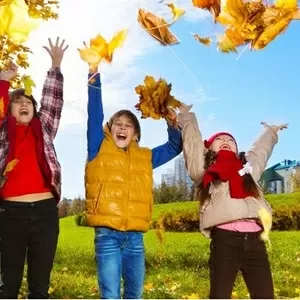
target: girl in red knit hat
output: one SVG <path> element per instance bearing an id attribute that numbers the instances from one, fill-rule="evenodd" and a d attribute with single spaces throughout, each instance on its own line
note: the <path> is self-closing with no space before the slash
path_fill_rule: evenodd
<path id="1" fill-rule="evenodd" d="M 251 298 L 274 298 L 274 293 L 272 277 L 266 247 L 261 235 L 266 224 L 261 215 L 262 211 L 271 219 L 271 208 L 265 199 L 258 183 L 274 147 L 278 140 L 277 131 L 287 128 L 287 124 L 279 126 L 270 126 L 263 122 L 265 130 L 247 153 L 243 152 L 238 153 L 238 147 L 234 138 L 230 133 L 224 132 L 217 133 L 204 142 L 194 113 L 189 112 L 191 106 L 181 106 L 178 121 L 182 130 L 184 156 L 189 174 L 197 187 L 197 194 L 200 200 L 201 207 L 200 220 L 200 230 L 203 235 L 211 238 L 209 263 L 210 271 L 210 298 L 230 299 L 237 274 L 241 271 L 249 291 Z"/>

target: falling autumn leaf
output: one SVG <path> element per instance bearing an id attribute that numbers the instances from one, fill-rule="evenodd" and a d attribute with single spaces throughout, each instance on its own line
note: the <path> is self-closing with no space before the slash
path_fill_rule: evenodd
<path id="1" fill-rule="evenodd" d="M 173 15 L 173 22 L 175 21 L 183 15 L 185 14 L 186 10 L 182 8 L 178 8 L 172 3 L 170 3 L 166 5 L 170 8 Z"/>
<path id="2" fill-rule="evenodd" d="M 194 38 L 201 43 L 207 46 L 210 46 L 212 41 L 211 38 L 207 37 L 202 37 L 197 34 L 193 34 Z"/>
<path id="3" fill-rule="evenodd" d="M 252 48 L 256 50 L 263 49 L 281 33 L 286 30 L 290 22 L 292 21 L 293 13 L 290 13 L 290 14 L 280 20 L 274 24 L 273 24 L 268 27 L 259 35 L 257 39 L 253 41 L 252 46 Z"/>
<path id="4" fill-rule="evenodd" d="M 140 85 L 135 88 L 136 93 L 139 95 L 139 103 L 135 106 L 138 110 L 142 112 L 142 118 L 146 118 L 150 117 L 157 120 L 161 118 L 165 118 L 168 122 L 176 126 L 176 120 L 174 117 L 174 113 L 173 109 L 178 108 L 181 104 L 181 102 L 177 100 L 172 96 L 170 95 L 171 89 L 171 84 L 167 84 L 166 80 L 160 79 L 157 81 L 151 76 L 146 76 L 144 80 L 144 85 Z"/>
<path id="5" fill-rule="evenodd" d="M 25 93 L 26 96 L 31 96 L 32 94 L 32 87 L 35 87 L 36 86 L 34 81 L 32 80 L 30 76 L 26 75 L 24 75 L 21 77 L 21 81 L 24 85 Z"/>
<path id="6" fill-rule="evenodd" d="M 179 43 L 179 42 L 175 35 L 170 31 L 168 27 L 169 25 L 164 19 L 142 9 L 138 9 L 138 17 L 137 19 L 140 24 L 149 34 L 163 45 L 171 45 Z"/>
<path id="7" fill-rule="evenodd" d="M 261 0 L 254 1 L 236 0 L 226 0 L 222 5 L 221 12 L 217 18 L 217 22 L 225 26 L 225 35 L 219 42 L 218 46 L 221 51 L 226 52 L 235 51 L 236 48 L 244 44 L 249 44 L 253 50 L 259 50 L 265 47 L 277 37 L 277 36 L 285 31 L 292 20 L 295 19 L 300 18 L 300 12 L 297 4 L 297 0 L 276 0 L 274 4 L 265 3 Z"/>
<path id="8" fill-rule="evenodd" d="M 221 1 L 219 0 L 193 0 L 193 5 L 196 7 L 210 11 L 214 19 L 215 21 L 216 19 L 220 13 L 221 7 Z"/>
<path id="9" fill-rule="evenodd" d="M 100 63 L 103 59 L 108 62 L 112 62 L 113 56 L 114 51 L 118 48 L 122 47 L 126 38 L 127 34 L 127 30 L 121 30 L 114 35 L 110 42 L 108 42 L 99 34 L 94 38 L 90 39 L 90 43 L 89 47 L 85 46 L 83 49 L 79 49 L 80 57 L 89 64 L 90 68 L 97 68 Z"/>
<path id="10" fill-rule="evenodd" d="M 25 42 L 28 38 L 31 31 L 35 29 L 39 26 L 40 22 L 37 18 L 31 18 L 28 13 L 28 7 L 24 1 L 25 0 L 13 0 L 1 7 L 0 12 L 0 35 L 7 35 L 11 38 L 18 42 Z"/>

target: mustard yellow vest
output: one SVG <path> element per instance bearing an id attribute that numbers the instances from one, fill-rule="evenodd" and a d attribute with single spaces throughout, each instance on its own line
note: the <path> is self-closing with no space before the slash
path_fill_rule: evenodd
<path id="1" fill-rule="evenodd" d="M 152 151 L 147 148 L 140 148 L 137 142 L 132 142 L 127 150 L 120 149 L 116 147 L 109 129 L 105 125 L 104 130 L 105 136 L 100 149 L 96 157 L 86 165 L 85 180 L 87 221 L 88 225 L 93 227 L 100 226 L 108 227 L 122 231 L 148 231 L 152 214 L 153 196 L 152 192 L 153 184 Z"/>

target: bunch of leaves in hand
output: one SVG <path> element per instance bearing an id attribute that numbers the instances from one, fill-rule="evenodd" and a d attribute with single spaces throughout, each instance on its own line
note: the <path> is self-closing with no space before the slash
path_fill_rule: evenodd
<path id="1" fill-rule="evenodd" d="M 157 120 L 161 118 L 165 118 L 170 124 L 176 125 L 176 121 L 174 111 L 177 108 L 181 107 L 181 102 L 177 100 L 170 94 L 172 85 L 167 83 L 164 79 L 160 79 L 157 81 L 151 76 L 146 76 L 144 80 L 144 85 L 139 85 L 134 89 L 139 96 L 139 103 L 135 105 L 135 106 L 139 112 L 140 110 L 142 114 L 142 118 L 148 118 L 150 117 Z"/>
<path id="2" fill-rule="evenodd" d="M 59 1 L 55 0 L 0 0 L 0 59 L 0 71 L 8 67 L 12 62 L 24 69 L 29 68 L 28 58 L 28 54 L 32 53 L 30 49 L 23 44 L 27 39 L 30 32 L 37 27 L 37 20 L 40 19 L 46 20 L 51 19 L 57 19 L 58 15 L 53 10 L 58 7 Z M 25 82 L 18 74 L 11 82 L 13 88 L 18 88 L 23 86 L 27 82 L 29 77 L 27 75 Z"/>

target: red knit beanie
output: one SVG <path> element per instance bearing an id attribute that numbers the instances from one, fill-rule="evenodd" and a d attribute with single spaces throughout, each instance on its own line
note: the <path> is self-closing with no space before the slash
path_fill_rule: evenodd
<path id="1" fill-rule="evenodd" d="M 235 142 L 235 143 L 238 150 L 237 144 L 235 139 L 230 133 L 226 132 L 219 132 L 215 134 L 209 138 L 210 139 L 204 141 L 204 144 L 207 149 L 209 149 L 212 144 L 217 137 L 222 135 L 226 135 L 232 138 Z"/>

